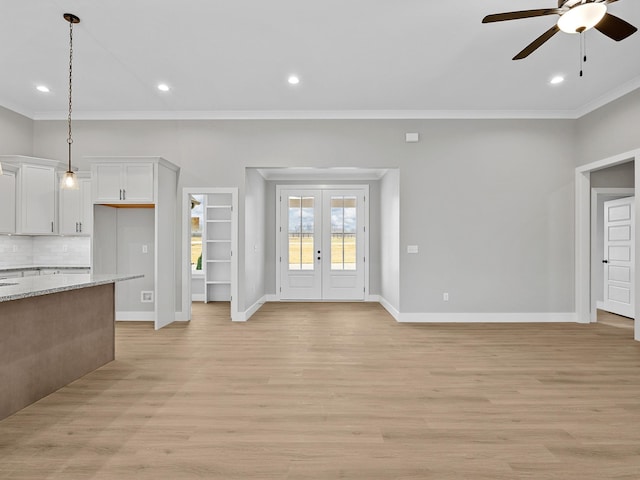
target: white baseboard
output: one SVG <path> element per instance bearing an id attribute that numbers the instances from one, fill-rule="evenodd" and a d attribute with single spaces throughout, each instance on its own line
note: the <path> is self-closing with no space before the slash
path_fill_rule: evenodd
<path id="1" fill-rule="evenodd" d="M 277 294 L 268 294 L 263 297 L 264 299 L 265 297 L 265 302 L 277 302 L 281 300 Z"/>
<path id="2" fill-rule="evenodd" d="M 577 322 L 577 315 L 573 312 L 567 312 L 551 313 L 547 312 L 535 313 L 525 313 L 515 312 L 513 313 L 401 313 L 396 320 L 402 323 L 573 323 Z"/>
<path id="3" fill-rule="evenodd" d="M 145 312 L 133 311 L 135 312 L 127 311 L 115 311 L 115 321 L 145 321 L 154 322 L 155 312 Z"/>
<path id="4" fill-rule="evenodd" d="M 262 297 L 246 310 L 243 312 L 238 312 L 238 317 L 231 320 L 242 322 L 247 321 L 266 301 L 266 295 L 263 295 Z"/>
<path id="5" fill-rule="evenodd" d="M 366 295 L 364 301 L 367 302 L 376 302 L 381 303 L 381 297 L 378 295 L 375 294 L 371 295 Z"/>
<path id="6" fill-rule="evenodd" d="M 600 300 L 596 301 L 596 308 L 599 309 L 604 310 L 605 306 L 604 301 L 598 301 Z"/>
<path id="7" fill-rule="evenodd" d="M 185 322 L 190 321 L 190 318 L 187 318 L 187 316 L 186 312 L 179 311 L 175 313 L 175 321 Z"/>
<path id="8" fill-rule="evenodd" d="M 389 302 L 383 297 L 379 295 L 379 302 L 392 316 L 396 321 L 400 321 L 400 312 Z"/>
<path id="9" fill-rule="evenodd" d="M 203 302 L 205 301 L 205 294 L 203 293 L 201 294 L 192 294 L 192 301 Z"/>

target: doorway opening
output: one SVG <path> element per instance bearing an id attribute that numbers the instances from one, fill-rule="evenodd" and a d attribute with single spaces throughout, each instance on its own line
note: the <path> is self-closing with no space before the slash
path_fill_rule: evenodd
<path id="1" fill-rule="evenodd" d="M 596 251 L 594 229 L 597 223 L 591 215 L 597 215 L 597 209 L 592 209 L 592 194 L 598 196 L 597 190 L 592 192 L 592 174 L 610 167 L 630 163 L 635 166 L 633 194 L 637 197 L 640 190 L 640 172 L 637 167 L 636 160 L 640 155 L 640 150 L 635 150 L 576 168 L 575 178 L 576 192 L 576 267 L 575 271 L 576 301 L 576 320 L 581 323 L 588 323 L 597 320 L 598 292 L 597 281 L 593 279 L 599 270 L 595 263 L 603 261 L 603 251 Z M 634 334 L 634 339 L 640 341 L 640 322 L 637 316 L 640 284 L 640 272 L 637 266 L 637 259 L 631 263 L 630 276 L 633 282 Z M 638 251 L 638 244 L 640 240 L 638 233 L 638 216 L 640 212 L 636 210 L 633 217 L 634 221 L 633 233 L 635 250 Z M 604 197 L 599 200 L 604 202 Z"/>
<path id="2" fill-rule="evenodd" d="M 182 264 L 182 309 L 184 320 L 191 319 L 191 305 L 192 301 L 205 302 L 230 302 L 230 318 L 234 321 L 238 316 L 237 298 L 238 258 L 237 252 L 238 248 L 237 232 L 238 226 L 238 192 L 237 188 L 224 188 L 184 187 L 183 192 L 183 241 Z"/>

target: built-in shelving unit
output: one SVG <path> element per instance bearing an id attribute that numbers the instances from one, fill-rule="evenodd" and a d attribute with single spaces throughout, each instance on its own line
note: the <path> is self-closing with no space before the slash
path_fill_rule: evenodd
<path id="1" fill-rule="evenodd" d="M 231 301 L 231 262 L 233 253 L 232 248 L 233 199 L 231 193 L 216 193 L 205 195 L 205 218 L 203 236 L 203 267 L 205 278 L 205 302 L 216 301 Z"/>

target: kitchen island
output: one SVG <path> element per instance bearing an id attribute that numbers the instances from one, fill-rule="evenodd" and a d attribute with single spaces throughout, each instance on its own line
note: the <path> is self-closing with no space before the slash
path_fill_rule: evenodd
<path id="1" fill-rule="evenodd" d="M 116 282 L 138 278 L 143 275 L 121 275 L 59 274 L 0 280 L 0 420 L 12 414 L 114 359 L 115 339 L 115 327 L 114 286 Z"/>

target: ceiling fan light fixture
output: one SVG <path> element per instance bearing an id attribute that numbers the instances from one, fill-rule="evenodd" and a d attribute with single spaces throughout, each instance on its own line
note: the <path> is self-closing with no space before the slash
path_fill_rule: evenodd
<path id="1" fill-rule="evenodd" d="M 594 27 L 600 22 L 607 12 L 607 8 L 605 3 L 591 2 L 577 5 L 573 7 L 568 11 L 560 16 L 558 20 L 557 25 L 563 32 L 572 34 L 577 33 L 581 33 Z"/>

